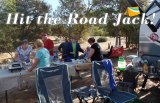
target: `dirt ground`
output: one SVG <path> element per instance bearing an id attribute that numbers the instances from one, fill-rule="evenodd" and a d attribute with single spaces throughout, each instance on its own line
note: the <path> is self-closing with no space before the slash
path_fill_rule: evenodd
<path id="1" fill-rule="evenodd" d="M 133 103 L 160 103 L 159 101 L 160 99 L 159 100 L 160 94 L 160 88 L 156 87 L 156 81 L 158 80 L 148 80 L 146 87 L 146 89 L 147 90 L 143 91 L 138 90 L 138 89 L 142 84 L 143 79 L 142 76 L 140 76 L 138 81 L 139 81 L 137 88 L 134 94 L 136 94 L 139 100 L 136 102 Z M 28 87 L 24 89 L 19 90 L 19 89 L 16 88 L 9 91 L 8 92 L 8 99 L 9 103 L 35 103 L 37 100 L 37 96 L 35 88 L 34 81 L 32 85 L 33 86 Z M 77 79 L 72 81 L 72 89 L 73 89 L 83 86 L 87 86 L 92 84 L 92 80 L 91 77 L 86 77 L 82 79 Z M 5 95 L 6 94 L 2 93 L 0 95 L 0 103 L 5 103 Z M 79 100 L 77 98 L 73 98 L 74 103 L 79 103 Z M 91 103 L 92 100 L 91 99 L 89 103 Z M 102 102 L 98 102 L 96 103 L 100 103 Z"/>
<path id="2" fill-rule="evenodd" d="M 148 80 L 146 86 L 146 90 L 144 91 L 139 90 L 142 84 L 144 79 L 143 76 L 140 76 L 138 80 L 138 85 L 136 89 L 135 93 L 137 96 L 139 100 L 133 103 L 160 103 L 160 88 L 155 84 L 160 80 L 150 79 Z M 30 84 L 32 84 L 29 86 L 21 89 L 21 90 L 17 88 L 11 89 L 13 90 L 8 91 L 8 103 L 35 103 L 37 100 L 37 96 L 36 92 L 34 79 L 32 80 Z M 72 83 L 72 89 L 77 88 L 83 86 L 90 85 L 92 84 L 92 80 L 90 76 L 89 77 L 85 77 L 82 79 L 73 80 Z M 115 43 L 114 38 L 108 40 L 111 40 L 104 43 L 100 43 L 101 46 L 104 52 L 106 52 L 108 48 L 108 42 L 109 44 L 111 41 L 111 45 L 115 45 Z M 5 103 L 5 93 L 0 93 L 0 103 Z M 1 61 L 2 61 L 6 58 L 10 58 L 11 57 L 7 54 L 0 54 Z M 132 54 L 136 54 L 136 51 L 132 51 L 128 50 L 123 54 L 126 56 Z M 81 45 L 82 48 L 85 48 L 90 45 L 86 42 L 82 44 Z M 77 98 L 73 98 L 74 103 L 79 103 L 78 99 Z M 114 65 L 117 65 L 117 61 L 114 61 Z M 122 44 L 125 44 L 125 42 L 123 39 Z M 58 46 L 59 44 L 55 45 Z M 99 103 L 101 103 L 100 101 Z"/>

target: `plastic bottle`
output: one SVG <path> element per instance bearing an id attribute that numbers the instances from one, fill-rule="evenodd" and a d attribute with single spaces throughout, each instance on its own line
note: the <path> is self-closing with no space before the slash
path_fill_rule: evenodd
<path id="1" fill-rule="evenodd" d="M 54 53 L 54 61 L 58 61 L 58 52 L 57 49 Z"/>
<path id="2" fill-rule="evenodd" d="M 144 60 L 143 69 L 143 73 L 148 74 L 149 72 L 148 61 L 146 60 Z"/>
<path id="3" fill-rule="evenodd" d="M 118 62 L 118 70 L 122 71 L 125 70 L 126 66 L 126 60 L 125 62 L 124 57 L 119 57 Z"/>

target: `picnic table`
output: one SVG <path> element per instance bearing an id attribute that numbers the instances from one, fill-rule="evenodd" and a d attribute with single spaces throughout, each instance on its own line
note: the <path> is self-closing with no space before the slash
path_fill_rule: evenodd
<path id="1" fill-rule="evenodd" d="M 5 90 L 9 90 L 15 87 L 18 87 L 19 86 L 21 82 L 20 83 L 21 77 L 26 76 L 26 77 L 33 76 L 34 76 L 36 69 L 33 70 L 33 72 L 29 72 L 25 69 L 20 70 L 22 71 L 11 72 L 7 69 L 0 69 L 0 92 L 4 92 Z M 82 69 L 85 70 L 84 66 L 86 65 L 84 64 L 77 64 L 70 62 L 64 62 L 66 63 L 58 62 L 53 63 L 56 64 L 66 64 L 68 66 L 68 70 L 69 76 L 77 76 L 78 72 L 77 74 L 77 69 L 78 71 Z M 88 65 L 92 64 L 90 63 L 91 64 L 86 64 Z M 28 68 L 30 67 L 25 67 Z M 87 67 L 86 69 L 88 69 Z"/>
<path id="2" fill-rule="evenodd" d="M 22 71 L 11 72 L 11 70 L 10 72 L 8 68 L 4 69 L 0 69 L 0 93 L 3 92 L 5 92 L 6 102 L 7 103 L 8 103 L 8 95 L 7 91 L 14 88 L 21 88 L 21 84 L 23 79 L 21 78 L 25 77 L 29 80 L 31 75 L 33 78 L 35 75 L 35 73 L 36 69 L 33 70 L 33 72 L 29 72 L 28 73 L 27 68 L 29 68 L 29 66 L 27 67 L 25 67 L 25 69 L 20 70 Z M 66 63 L 58 62 L 53 63 L 57 65 L 64 64 L 66 64 L 68 67 L 68 72 L 70 77 L 73 77 L 78 75 L 77 71 L 83 70 L 87 70 L 85 69 L 89 70 L 91 69 L 90 66 L 91 68 L 91 63 L 83 64 L 77 64 L 70 62 L 64 62 Z M 86 67 L 88 68 L 85 68 Z"/>
<path id="3" fill-rule="evenodd" d="M 66 64 L 68 66 L 68 70 L 69 76 L 73 76 L 72 77 L 79 75 L 78 72 L 81 71 L 87 71 L 91 70 L 91 65 L 93 64 L 89 63 L 80 63 L 66 62 L 62 63 L 64 62 L 56 62 L 54 63 L 55 65 Z"/>
<path id="4" fill-rule="evenodd" d="M 12 72 L 14 73 L 11 72 L 7 69 L 1 69 L 0 72 L 0 85 L 1 83 L 0 88 L 0 92 L 4 92 L 3 91 L 11 89 L 15 87 L 18 87 L 19 85 L 20 80 L 21 76 L 27 76 L 35 74 L 33 73 L 35 72 L 31 72 L 31 73 L 26 70 L 22 70 L 18 72 Z"/>

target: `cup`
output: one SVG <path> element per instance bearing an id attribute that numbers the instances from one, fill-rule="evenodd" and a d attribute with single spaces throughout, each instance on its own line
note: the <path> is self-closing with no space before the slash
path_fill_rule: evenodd
<path id="1" fill-rule="evenodd" d="M 0 66 L 0 70 L 1 68 L 3 71 L 4 67 L 2 63 Z"/>
<path id="2" fill-rule="evenodd" d="M 75 63 L 76 63 L 76 60 L 75 59 L 71 59 L 72 62 Z"/>

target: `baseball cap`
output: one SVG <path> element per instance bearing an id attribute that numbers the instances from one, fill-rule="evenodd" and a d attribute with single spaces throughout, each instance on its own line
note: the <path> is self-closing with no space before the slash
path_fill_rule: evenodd
<path id="1" fill-rule="evenodd" d="M 26 43 L 28 43 L 28 41 L 29 40 L 25 39 L 21 42 Z"/>

